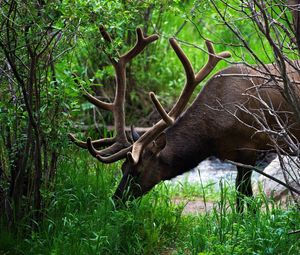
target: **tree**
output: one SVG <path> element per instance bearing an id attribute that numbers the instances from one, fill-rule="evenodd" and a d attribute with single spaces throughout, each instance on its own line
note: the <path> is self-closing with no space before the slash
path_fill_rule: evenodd
<path id="1" fill-rule="evenodd" d="M 13 0 L 1 2 L 0 45 L 0 56 L 1 62 L 0 71 L 1 75 L 0 80 L 1 84 L 0 93 L 1 97 L 0 108 L 0 145 L 1 149 L 0 156 L 0 213 L 5 224 L 13 225 L 25 217 L 38 221 L 42 215 L 43 202 L 41 193 L 50 187 L 55 175 L 59 151 L 61 146 L 57 146 L 60 142 L 63 126 L 62 121 L 63 117 L 62 113 L 65 109 L 67 102 L 63 102 L 64 92 L 60 81 L 57 77 L 55 64 L 57 60 L 71 46 L 67 43 L 70 33 L 66 33 L 67 22 L 60 28 L 56 27 L 61 20 L 61 12 L 59 12 L 55 1 L 46 5 L 43 1 L 31 2 Z"/>

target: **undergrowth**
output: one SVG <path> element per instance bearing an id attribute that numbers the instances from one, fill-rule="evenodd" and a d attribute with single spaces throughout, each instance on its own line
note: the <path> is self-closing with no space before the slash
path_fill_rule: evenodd
<path id="1" fill-rule="evenodd" d="M 191 215 L 182 215 L 183 204 L 175 205 L 172 201 L 172 197 L 177 196 L 189 197 L 188 192 L 194 196 L 210 198 L 209 194 L 211 186 L 199 188 L 198 194 L 194 185 L 183 184 L 182 193 L 176 192 L 176 188 L 163 184 L 158 185 L 154 190 L 140 200 L 131 202 L 125 208 L 116 210 L 110 198 L 117 184 L 121 174 L 119 170 L 120 165 L 107 166 L 86 158 L 84 153 L 80 157 L 66 158 L 60 162 L 59 170 L 55 188 L 53 192 L 43 192 L 48 203 L 44 221 L 33 230 L 32 226 L 22 226 L 23 232 L 15 235 L 9 234 L 2 227 L 0 234 L 0 253 L 5 254 L 108 254 L 292 254 L 300 254 L 299 234 L 290 235 L 288 232 L 300 228 L 300 222 L 299 211 L 293 208 L 284 208 L 262 195 L 251 201 L 252 207 L 256 209 L 256 213 L 236 214 L 234 208 L 234 193 L 232 189 L 222 183 L 219 192 L 214 194 L 216 203 L 214 209 L 207 213 Z"/>

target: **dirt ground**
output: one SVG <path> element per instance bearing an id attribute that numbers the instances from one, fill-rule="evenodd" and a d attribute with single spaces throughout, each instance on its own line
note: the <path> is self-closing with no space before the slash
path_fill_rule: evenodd
<path id="1" fill-rule="evenodd" d="M 183 215 L 194 214 L 199 214 L 209 212 L 211 211 L 214 205 L 214 202 L 210 201 L 203 201 L 203 199 L 198 198 L 192 199 L 177 197 L 176 197 L 171 200 L 176 204 L 180 204 L 184 206 L 183 212 L 182 213 Z"/>

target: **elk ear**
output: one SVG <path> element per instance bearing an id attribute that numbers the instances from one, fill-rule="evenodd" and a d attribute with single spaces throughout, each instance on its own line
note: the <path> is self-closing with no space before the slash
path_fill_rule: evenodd
<path id="1" fill-rule="evenodd" d="M 131 134 L 133 142 L 136 142 L 139 138 L 140 136 L 135 129 L 133 125 L 131 125 Z"/>
<path id="2" fill-rule="evenodd" d="M 163 149 L 165 147 L 166 143 L 166 135 L 164 132 L 162 133 L 157 137 L 153 143 L 153 153 L 157 153 Z"/>

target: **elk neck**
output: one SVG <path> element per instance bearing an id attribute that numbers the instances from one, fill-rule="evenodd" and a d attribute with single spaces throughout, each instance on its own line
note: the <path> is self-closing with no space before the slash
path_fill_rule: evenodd
<path id="1" fill-rule="evenodd" d="M 196 114 L 192 111 L 198 109 L 187 109 L 189 110 L 175 122 L 175 124 L 166 130 L 166 145 L 159 155 L 159 159 L 165 163 L 168 166 L 166 179 L 170 179 L 174 177 L 190 170 L 198 165 L 202 161 L 211 156 L 215 154 L 215 145 L 213 141 L 207 134 L 205 124 L 198 116 L 198 120 L 195 122 L 190 122 L 191 115 Z M 202 121 L 203 123 L 202 127 L 201 125 Z"/>

